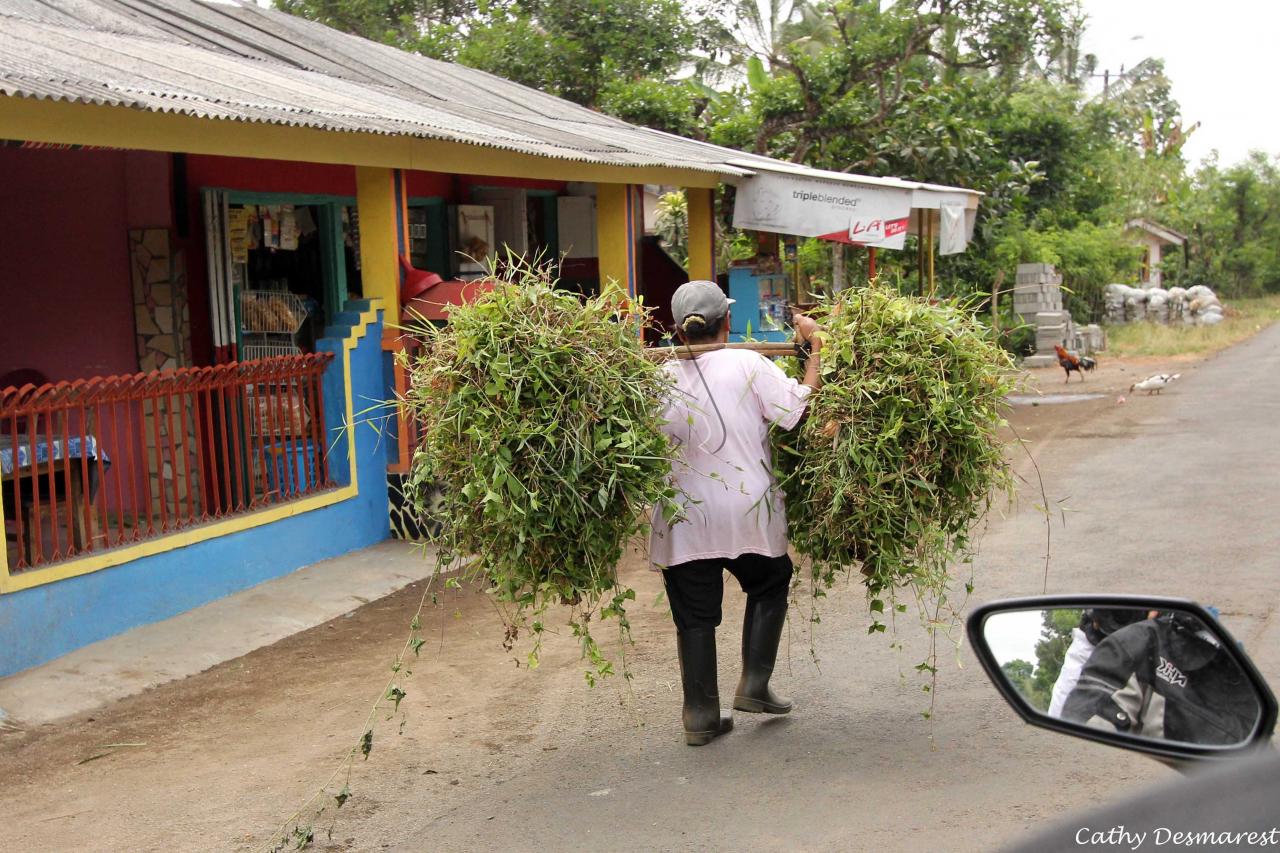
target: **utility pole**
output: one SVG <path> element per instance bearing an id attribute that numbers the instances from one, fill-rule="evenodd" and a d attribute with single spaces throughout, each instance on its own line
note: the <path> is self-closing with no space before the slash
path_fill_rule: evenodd
<path id="1" fill-rule="evenodd" d="M 1101 99 L 1105 102 L 1108 98 L 1110 85 L 1110 73 L 1109 69 L 1104 69 L 1102 76 L 1104 83 L 1104 88 Z M 1122 64 L 1116 77 L 1118 82 L 1123 81 L 1125 74 L 1125 66 Z M 1100 75 L 1090 75 L 1096 77 Z"/>

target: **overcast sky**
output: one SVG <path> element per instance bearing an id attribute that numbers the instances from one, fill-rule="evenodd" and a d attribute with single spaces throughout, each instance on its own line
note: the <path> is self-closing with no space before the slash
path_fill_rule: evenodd
<path id="1" fill-rule="evenodd" d="M 1175 97 L 1182 107 L 1185 126 L 1202 122 L 1183 150 L 1192 166 L 1216 147 L 1224 165 L 1243 159 L 1251 148 L 1280 154 L 1280 113 L 1271 99 L 1280 51 L 1280 3 L 1275 0 L 1200 0 L 1082 0 L 1089 19 L 1083 48 L 1099 57 L 1099 69 L 1110 68 L 1114 74 L 1123 64 L 1127 69 L 1148 56 L 1164 59 Z"/>

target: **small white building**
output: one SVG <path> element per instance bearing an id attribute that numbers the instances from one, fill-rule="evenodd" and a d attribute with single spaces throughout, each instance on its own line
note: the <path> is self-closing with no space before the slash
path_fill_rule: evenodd
<path id="1" fill-rule="evenodd" d="M 1144 251 L 1141 270 L 1141 287 L 1163 287 L 1161 264 L 1163 246 L 1183 246 L 1187 240 L 1186 236 L 1172 229 L 1149 220 L 1139 218 L 1126 222 L 1125 231 L 1137 244 L 1143 247 Z"/>

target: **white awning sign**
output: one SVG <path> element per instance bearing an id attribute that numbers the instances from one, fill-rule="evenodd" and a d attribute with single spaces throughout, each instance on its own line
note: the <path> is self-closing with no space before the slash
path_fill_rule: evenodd
<path id="1" fill-rule="evenodd" d="M 763 172 L 739 182 L 733 220 L 734 227 L 824 239 L 880 248 L 903 249 L 911 210 L 911 191 L 907 189 L 862 186 L 813 180 L 796 176 Z"/>

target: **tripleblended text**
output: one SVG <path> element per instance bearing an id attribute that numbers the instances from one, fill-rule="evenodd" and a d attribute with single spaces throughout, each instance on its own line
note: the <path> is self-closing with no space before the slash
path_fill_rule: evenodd
<path id="1" fill-rule="evenodd" d="M 793 199 L 799 200 L 803 202 L 817 202 L 834 204 L 851 207 L 856 207 L 859 203 L 861 199 L 855 197 L 839 196 L 801 190 L 793 190 Z"/>

